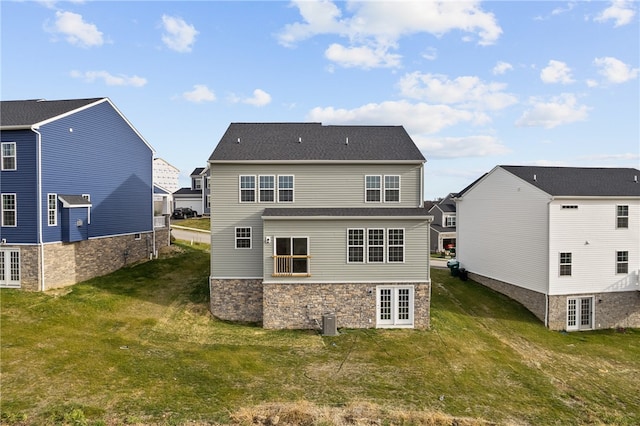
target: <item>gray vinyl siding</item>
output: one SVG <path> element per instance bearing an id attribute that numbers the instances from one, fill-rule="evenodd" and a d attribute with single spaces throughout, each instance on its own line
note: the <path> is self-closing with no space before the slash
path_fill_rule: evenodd
<path id="1" fill-rule="evenodd" d="M 265 228 L 261 244 L 264 246 L 264 274 L 265 282 L 357 282 L 423 282 L 428 280 L 428 259 L 429 255 L 428 242 L 429 229 L 427 220 L 373 220 L 351 219 L 327 220 L 308 220 L 265 220 Z M 384 229 L 404 229 L 404 240 L 405 254 L 403 263 L 364 263 L 347 263 L 347 230 L 355 228 L 367 230 L 371 228 Z M 308 237 L 311 277 L 272 277 L 273 269 L 273 257 L 276 237 Z M 265 241 L 267 237 L 271 237 L 271 241 L 268 245 Z M 385 254 L 387 240 L 385 234 Z"/>
<path id="2" fill-rule="evenodd" d="M 212 258 L 211 265 L 212 277 L 222 278 L 245 277 L 263 277 L 263 235 L 261 215 L 265 208 L 278 207 L 416 207 L 421 203 L 422 196 L 420 187 L 422 164 L 365 164 L 359 165 L 347 164 L 230 164 L 211 163 L 211 246 Z M 269 202 L 239 203 L 239 179 L 239 175 L 294 175 L 294 203 Z M 401 175 L 401 201 L 397 203 L 365 203 L 364 180 L 366 175 Z M 252 227 L 252 249 L 235 249 L 235 227 Z M 345 230 L 339 239 L 341 244 L 345 244 Z M 428 230 L 425 230 L 423 240 L 428 241 Z M 403 269 L 396 265 L 393 269 Z M 314 226 L 323 226 L 320 222 Z M 404 275 L 413 275 L 405 271 Z M 333 268 L 330 263 L 326 268 Z M 345 263 L 344 257 L 339 260 Z M 428 246 L 424 247 L 428 254 Z"/>

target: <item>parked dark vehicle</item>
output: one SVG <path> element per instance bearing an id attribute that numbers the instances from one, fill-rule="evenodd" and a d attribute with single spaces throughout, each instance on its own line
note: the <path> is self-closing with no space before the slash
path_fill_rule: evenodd
<path id="1" fill-rule="evenodd" d="M 192 217 L 197 217 L 197 212 L 189 208 L 177 208 L 173 211 L 172 215 L 172 219 L 184 219 Z"/>

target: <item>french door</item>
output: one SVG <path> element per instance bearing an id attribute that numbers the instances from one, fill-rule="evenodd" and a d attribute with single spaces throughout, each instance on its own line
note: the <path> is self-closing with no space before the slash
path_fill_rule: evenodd
<path id="1" fill-rule="evenodd" d="M 414 295 L 414 286 L 392 287 L 377 286 L 376 305 L 376 325 L 379 327 L 413 327 Z"/>
<path id="2" fill-rule="evenodd" d="M 589 330 L 593 328 L 593 297 L 584 297 L 580 298 L 567 298 L 567 330 Z"/>
<path id="3" fill-rule="evenodd" d="M 20 287 L 20 254 L 19 250 L 13 249 L 0 249 L 0 287 Z"/>

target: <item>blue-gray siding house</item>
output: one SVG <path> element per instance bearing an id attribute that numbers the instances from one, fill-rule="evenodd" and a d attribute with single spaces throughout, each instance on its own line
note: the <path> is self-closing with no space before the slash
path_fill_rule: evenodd
<path id="1" fill-rule="evenodd" d="M 154 227 L 152 170 L 154 150 L 108 98 L 94 98 L 51 101 L 39 100 L 2 101 L 0 121 L 1 150 L 0 201 L 0 287 L 17 287 L 32 290 L 44 290 L 67 285 L 110 272 L 126 264 L 148 258 L 156 252 L 158 244 Z"/>

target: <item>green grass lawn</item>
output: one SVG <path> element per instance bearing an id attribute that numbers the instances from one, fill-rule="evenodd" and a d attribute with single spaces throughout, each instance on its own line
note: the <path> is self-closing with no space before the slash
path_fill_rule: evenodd
<path id="1" fill-rule="evenodd" d="M 253 325 L 229 323 L 212 319 L 207 310 L 209 254 L 206 247 L 173 246 L 178 252 L 55 292 L 30 293 L 4 289 L 0 291 L 1 424 L 12 425 L 67 424 L 71 425 L 292 424 L 321 425 L 344 424 L 449 424 L 560 425 L 589 424 L 640 425 L 640 330 L 584 332 L 568 334 L 548 331 L 526 310 L 505 297 L 477 285 L 450 277 L 448 270 L 433 270 L 432 328 L 428 330 L 340 330 L 340 336 L 323 337 L 314 331 L 269 331 Z"/>

